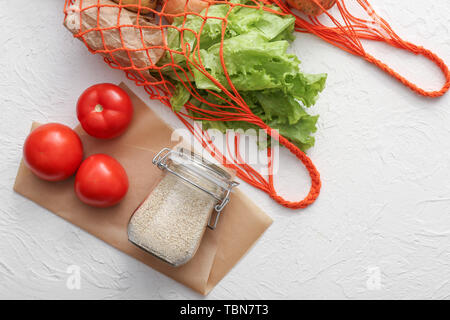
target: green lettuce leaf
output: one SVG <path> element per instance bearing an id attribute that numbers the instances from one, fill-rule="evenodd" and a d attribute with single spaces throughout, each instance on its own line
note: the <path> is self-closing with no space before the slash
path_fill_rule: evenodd
<path id="1" fill-rule="evenodd" d="M 309 115 L 303 107 L 299 106 L 296 100 L 280 91 L 272 91 L 270 92 L 250 92 L 242 94 L 242 96 L 254 114 L 258 116 L 271 127 L 279 131 L 279 133 L 296 145 L 302 150 L 306 150 L 314 145 L 315 140 L 312 135 L 316 130 L 316 124 L 319 116 Z M 225 133 L 227 129 L 241 129 L 245 130 L 252 129 L 258 130 L 258 127 L 250 123 L 234 121 L 223 122 L 221 121 L 203 121 L 203 129 L 217 129 Z M 206 100 L 218 104 L 224 104 L 223 101 L 218 99 L 205 91 L 203 91 L 202 97 Z M 200 103 L 196 98 L 192 97 L 190 102 L 206 110 L 212 110 L 212 108 L 204 103 Z M 196 115 L 193 111 L 192 115 Z"/>
<path id="2" fill-rule="evenodd" d="M 182 108 L 189 100 L 191 98 L 191 94 L 190 93 L 184 85 L 181 82 L 176 84 L 176 88 L 174 93 L 170 100 L 170 102 L 172 107 L 175 112 L 179 112 Z"/>
<path id="3" fill-rule="evenodd" d="M 222 89 L 231 90 L 227 75 L 253 113 L 300 148 L 306 150 L 314 145 L 314 138 L 312 134 L 316 131 L 317 116 L 310 116 L 305 109 L 315 104 L 318 94 L 325 88 L 326 74 L 304 74 L 299 69 L 300 61 L 295 55 L 288 53 L 289 44 L 294 38 L 294 17 L 290 15 L 281 15 L 258 8 L 232 7 L 227 4 L 215 4 L 201 14 L 175 18 L 173 26 L 185 29 L 181 33 L 175 28 L 169 28 L 167 37 L 168 45 L 174 52 L 168 51 L 165 56 L 159 63 L 165 76 L 169 77 L 177 82 L 175 91 L 170 101 L 175 112 L 179 111 L 188 101 L 201 109 L 212 110 L 211 106 L 192 96 L 186 86 L 190 82 L 196 89 L 195 94 L 206 101 L 223 106 L 225 111 L 235 112 L 227 98 Z M 204 129 L 213 128 L 224 132 L 228 129 L 259 129 L 252 124 L 239 121 L 203 121 Z M 223 38 L 223 55 L 227 76 L 220 58 L 222 36 Z M 222 35 L 223 19 L 228 15 L 225 33 Z M 233 0 L 231 2 L 255 5 L 246 0 Z M 200 32 L 200 40 L 198 44 L 195 35 Z M 277 6 L 271 6 L 274 11 L 281 11 Z M 205 20 L 201 16 L 217 17 Z M 201 50 L 192 52 L 197 46 Z M 179 65 L 173 68 L 172 63 Z M 191 110 L 191 115 L 196 116 Z"/>

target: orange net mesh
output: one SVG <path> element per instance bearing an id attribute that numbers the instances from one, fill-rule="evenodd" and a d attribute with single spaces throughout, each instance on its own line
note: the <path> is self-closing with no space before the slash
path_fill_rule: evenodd
<path id="1" fill-rule="evenodd" d="M 155 99 L 175 110 L 172 99 L 180 86 L 199 102 L 190 100 L 182 101 L 184 109 L 176 110 L 176 115 L 209 153 L 224 165 L 236 171 L 238 177 L 270 195 L 275 201 L 288 208 L 305 208 L 316 200 L 321 189 L 320 175 L 312 162 L 298 146 L 272 128 L 257 115 L 253 111 L 237 89 L 230 76 L 225 62 L 223 45 L 227 32 L 228 16 L 236 6 L 263 10 L 281 16 L 291 14 L 295 16 L 295 31 L 312 33 L 348 52 L 361 56 L 383 69 L 420 94 L 433 97 L 441 95 L 449 89 L 450 77 L 448 69 L 441 59 L 429 51 L 400 39 L 385 21 L 377 15 L 365 0 L 357 0 L 358 4 L 365 10 L 370 18 L 366 20 L 355 17 L 348 11 L 344 0 L 337 0 L 337 7 L 340 14 L 339 20 L 326 12 L 333 26 L 324 25 L 320 18 L 304 16 L 292 11 L 282 0 L 217 1 L 195 0 L 163 0 L 156 8 L 155 1 L 146 1 L 66 0 L 64 9 L 66 26 L 82 41 L 92 53 L 101 54 L 110 67 L 126 71 L 127 76 L 148 93 L 151 99 Z M 310 192 L 301 201 L 288 201 L 279 195 L 274 187 L 273 150 L 269 145 L 267 149 L 267 174 L 263 175 L 244 160 L 239 147 L 241 136 L 235 135 L 229 140 L 227 153 L 221 151 L 213 142 L 208 132 L 193 125 L 192 120 L 227 122 L 238 122 L 260 128 L 276 141 L 285 147 L 301 161 L 307 170 L 311 179 Z M 446 84 L 441 90 L 429 92 L 419 88 L 365 52 L 360 39 L 383 41 L 393 46 L 426 56 L 437 63 L 445 74 Z M 223 71 L 224 81 L 217 80 L 203 64 L 201 52 L 203 30 L 208 21 L 213 20 L 219 24 L 220 47 L 218 51 L 218 58 Z M 206 78 L 224 94 L 219 95 L 216 90 L 207 90 L 210 99 L 199 93 L 192 80 L 198 74 Z M 207 15 L 212 5 L 227 4 L 227 10 L 223 16 Z M 175 30 L 180 36 L 180 46 L 175 48 L 167 43 Z M 185 24 L 190 15 L 200 17 L 196 30 Z M 184 41 L 184 35 L 189 33 L 193 41 Z M 319 6 L 319 0 L 312 0 Z M 270 4 L 276 4 L 280 10 Z M 174 18 L 177 24 L 171 24 Z"/>
<path id="2" fill-rule="evenodd" d="M 422 47 L 401 39 L 394 31 L 386 20 L 379 16 L 367 0 L 358 0 L 348 1 L 340 0 L 336 1 L 336 6 L 338 13 L 333 16 L 330 12 L 325 11 L 321 17 L 307 17 L 298 15 L 295 11 L 293 11 L 281 0 L 273 0 L 274 3 L 281 7 L 284 12 L 292 14 L 296 17 L 296 31 L 312 33 L 326 41 L 352 54 L 360 56 L 389 74 L 406 86 L 418 94 L 428 97 L 439 97 L 446 93 L 450 87 L 450 73 L 448 68 L 444 61 L 433 52 Z M 408 80 L 386 64 L 366 52 L 360 40 L 369 40 L 373 41 L 384 42 L 393 47 L 405 50 L 417 55 L 421 55 L 433 62 L 439 67 L 445 78 L 445 82 L 441 89 L 432 91 L 422 89 L 417 85 Z M 349 3 L 357 4 L 364 11 L 367 16 L 365 19 L 353 15 L 346 4 Z M 323 8 L 318 0 L 312 0 L 320 7 Z M 327 15 L 328 21 L 324 21 L 323 16 Z M 330 25 L 325 23 L 330 21 Z"/>

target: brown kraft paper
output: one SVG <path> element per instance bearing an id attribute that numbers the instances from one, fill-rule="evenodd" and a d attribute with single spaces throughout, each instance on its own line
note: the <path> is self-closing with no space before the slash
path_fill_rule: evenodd
<path id="1" fill-rule="evenodd" d="M 104 153 L 115 157 L 124 167 L 129 177 L 130 184 L 128 192 L 123 201 L 114 207 L 102 209 L 87 206 L 78 200 L 73 190 L 74 178 L 60 182 L 48 182 L 37 178 L 21 161 L 14 187 L 15 191 L 125 253 L 179 282 L 204 295 L 208 294 L 243 256 L 271 224 L 273 220 L 261 210 L 237 187 L 232 194 L 231 200 L 224 210 L 216 229 L 206 231 L 196 255 L 185 266 L 173 267 L 130 243 L 127 236 L 127 226 L 133 212 L 152 190 L 162 176 L 162 172 L 152 164 L 152 158 L 161 148 L 174 146 L 176 142 L 171 141 L 172 129 L 153 112 L 122 82 L 121 87 L 128 92 L 134 104 L 134 116 L 131 126 L 124 135 L 112 140 L 98 140 L 87 135 L 79 125 L 75 130 L 79 133 L 84 146 L 85 157 L 95 153 Z M 33 129 L 40 124 L 34 123 Z"/>

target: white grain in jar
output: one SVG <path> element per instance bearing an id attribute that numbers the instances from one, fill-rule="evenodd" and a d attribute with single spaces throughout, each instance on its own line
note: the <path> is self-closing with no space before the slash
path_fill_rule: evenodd
<path id="1" fill-rule="evenodd" d="M 175 174 L 165 174 L 159 183 L 134 213 L 128 225 L 128 236 L 130 241 L 136 245 L 174 266 L 178 266 L 184 264 L 194 256 L 198 248 L 213 210 L 218 202 L 217 197 L 224 197 L 224 189 L 210 180 L 206 179 L 204 174 L 200 175 L 190 170 L 189 166 L 182 166 L 172 163 L 170 168 L 190 181 L 214 194 L 217 198 L 185 181 Z"/>

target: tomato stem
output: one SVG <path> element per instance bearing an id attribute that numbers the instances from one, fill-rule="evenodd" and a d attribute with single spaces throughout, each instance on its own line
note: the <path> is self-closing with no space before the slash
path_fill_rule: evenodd
<path id="1" fill-rule="evenodd" d="M 101 104 L 97 104 L 94 109 L 95 112 L 102 112 L 103 110 L 103 106 Z"/>

